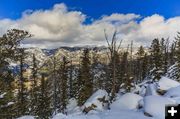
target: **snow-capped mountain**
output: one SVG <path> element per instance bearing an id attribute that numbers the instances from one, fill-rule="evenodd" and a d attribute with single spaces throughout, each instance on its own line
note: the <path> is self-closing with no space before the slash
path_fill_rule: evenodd
<path id="1" fill-rule="evenodd" d="M 33 60 L 33 53 L 35 56 L 37 65 L 40 66 L 41 66 L 46 62 L 53 56 L 55 56 L 57 60 L 60 60 L 63 56 L 67 57 L 70 62 L 71 60 L 73 64 L 78 64 L 82 55 L 82 53 L 85 48 L 89 48 L 90 50 L 90 57 L 92 58 L 95 52 L 101 60 L 101 61 L 106 63 L 108 58 L 107 55 L 107 48 L 102 46 L 103 47 L 62 47 L 54 49 L 49 49 L 31 48 L 26 48 L 25 51 L 25 60 L 26 68 L 30 68 L 32 66 Z M 19 71 L 19 61 L 15 62 L 11 61 L 9 61 L 10 65 L 10 69 L 11 68 L 13 72 L 17 72 L 18 69 Z"/>

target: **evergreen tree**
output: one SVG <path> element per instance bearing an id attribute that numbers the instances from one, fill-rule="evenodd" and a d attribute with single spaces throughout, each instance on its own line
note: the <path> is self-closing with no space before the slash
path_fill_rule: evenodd
<path id="1" fill-rule="evenodd" d="M 128 49 L 127 51 L 123 53 L 121 64 L 121 69 L 123 69 L 121 72 L 122 80 L 122 84 L 125 84 L 120 88 L 124 88 L 126 92 L 130 92 L 131 90 L 132 84 L 132 80 L 133 80 L 131 76 L 130 75 L 129 67 L 128 60 L 128 52 L 129 54 Z"/>
<path id="2" fill-rule="evenodd" d="M 170 51 L 169 44 L 169 38 L 167 38 L 166 41 L 164 52 L 164 65 L 165 73 L 167 73 L 168 68 L 171 64 L 170 63 L 170 56 L 169 49 Z"/>
<path id="3" fill-rule="evenodd" d="M 38 76 L 37 77 L 38 73 L 38 69 L 37 62 L 35 55 L 36 54 L 33 54 L 32 59 L 32 64 L 33 62 L 32 67 L 32 82 L 30 83 L 32 83 L 30 95 L 30 114 L 33 115 L 37 115 L 37 111 L 38 111 L 37 105 L 38 101 L 37 100 L 39 88 L 37 84 Z"/>
<path id="4" fill-rule="evenodd" d="M 150 50 L 152 63 L 153 69 L 151 72 L 152 80 L 156 81 L 160 79 L 161 75 L 165 72 L 162 71 L 164 71 L 163 66 L 163 55 L 159 39 L 154 39 L 152 42 Z"/>
<path id="5" fill-rule="evenodd" d="M 10 29 L 12 30 L 8 30 L 1 38 L 0 36 L 0 95 L 3 94 L 5 94 L 3 99 L 0 99 L 0 114 L 5 115 L 1 118 L 12 118 L 16 116 L 16 111 L 14 111 L 16 106 L 15 104 L 16 102 L 14 93 L 15 85 L 14 86 L 15 81 L 13 80 L 17 77 L 13 76 L 13 75 L 8 66 L 9 66 L 9 61 L 11 61 L 12 62 L 17 60 L 18 52 L 18 47 L 21 41 L 27 38 L 31 37 L 31 35 L 27 32 L 22 30 L 14 29 Z"/>
<path id="6" fill-rule="evenodd" d="M 170 59 L 169 63 L 170 61 L 170 65 L 173 65 L 175 63 L 175 59 L 176 51 L 175 53 L 176 49 L 176 42 L 174 42 L 171 44 L 169 56 Z"/>
<path id="7" fill-rule="evenodd" d="M 15 80 L 14 82 L 15 77 L 10 70 L 8 66 L 9 66 L 9 61 L 11 61 L 12 62 L 17 60 L 17 49 L 21 41 L 27 38 L 31 37 L 31 35 L 27 32 L 22 30 L 14 29 L 10 29 L 12 30 L 8 30 L 7 33 L 0 37 L 0 95 L 4 94 L 4 96 L 1 100 L 0 98 L 0 115 L 3 115 L 2 119 L 3 118 L 12 118 L 16 116 L 15 105 L 16 100 L 15 99 L 14 91 L 15 85 L 14 86 Z"/>
<path id="8" fill-rule="evenodd" d="M 137 53 L 137 65 L 136 69 L 137 77 L 138 81 L 142 81 L 144 78 L 143 74 L 144 76 L 143 72 L 145 67 L 142 66 L 144 65 L 143 62 L 144 64 L 145 51 L 143 46 L 140 46 Z"/>
<path id="9" fill-rule="evenodd" d="M 161 49 L 162 55 L 162 65 L 163 73 L 164 75 L 167 71 L 167 69 L 169 65 L 168 58 L 169 60 L 169 52 L 168 54 L 169 50 L 169 42 L 167 38 L 166 41 L 163 37 L 160 42 Z"/>
<path id="10" fill-rule="evenodd" d="M 66 57 L 63 57 L 62 62 L 60 66 L 59 72 L 60 76 L 59 75 L 60 79 L 60 83 L 59 81 L 60 85 L 59 84 L 60 88 L 59 86 L 60 90 L 59 88 L 60 93 L 59 91 L 60 95 L 60 112 L 65 113 L 66 113 L 66 108 L 68 101 L 68 83 L 67 85 L 68 81 L 68 66 L 69 62 L 68 62 Z"/>
<path id="11" fill-rule="evenodd" d="M 144 79 L 148 76 L 149 68 L 149 57 L 146 52 L 143 58 L 142 65 L 142 70 L 143 68 L 142 73 L 142 79 Z"/>
<path id="12" fill-rule="evenodd" d="M 8 118 L 6 119 L 12 118 L 16 116 L 16 113 L 14 113 L 14 108 L 15 110 L 14 106 L 15 100 L 13 89 L 14 87 L 11 82 L 11 84 L 4 83 L 3 85 L 7 85 L 5 86 L 7 87 L 1 85 L 3 84 L 0 84 L 1 91 L 2 91 L 2 90 L 6 92 L 1 92 L 0 93 L 1 97 L 2 96 L 0 99 L 0 114 L 1 118 Z M 6 88 L 4 90 L 3 86 L 4 87 Z"/>
<path id="13" fill-rule="evenodd" d="M 106 89 L 105 83 L 106 83 L 105 81 L 107 77 L 106 76 L 106 72 L 105 68 L 106 68 L 105 64 L 104 64 L 98 60 L 100 60 L 99 58 L 99 54 L 98 56 L 97 51 L 94 51 L 93 54 L 92 58 L 92 62 L 91 69 L 94 86 L 93 85 L 94 89 L 95 90 L 102 89 Z"/>
<path id="14" fill-rule="evenodd" d="M 73 71 L 70 71 L 72 74 L 72 80 L 69 80 L 69 82 L 72 81 L 71 84 L 72 82 L 71 86 L 72 84 L 72 88 L 70 88 L 69 87 L 69 91 L 71 89 L 70 93 L 72 96 L 73 97 L 70 96 L 70 98 L 74 98 L 78 100 L 79 90 L 79 84 L 78 86 L 79 82 L 79 78 L 78 80 L 79 74 L 79 68 L 75 65 L 71 67 L 73 69 L 69 69 Z M 69 78 L 70 79 L 71 79 L 71 77 Z"/>
<path id="15" fill-rule="evenodd" d="M 177 66 L 175 67 L 177 67 L 176 76 L 175 76 L 178 81 L 180 81 L 180 32 L 178 32 L 178 33 L 175 39 L 176 39 L 176 45 L 175 54 L 175 58 L 177 62 Z"/>
<path id="16" fill-rule="evenodd" d="M 58 86 L 57 79 L 57 75 L 58 77 L 57 72 L 57 68 L 56 70 L 57 64 L 56 58 L 57 57 L 53 56 L 52 61 L 52 69 L 51 76 L 53 80 L 53 87 L 52 85 L 53 89 L 52 88 L 53 92 L 53 106 L 54 110 L 53 108 L 54 114 L 57 114 L 58 108 L 59 107 L 58 100 L 57 101 L 58 97 L 58 92 L 57 94 L 58 89 L 57 84 Z"/>
<path id="17" fill-rule="evenodd" d="M 69 75 L 69 98 L 74 98 L 75 97 L 73 93 L 73 87 L 74 89 L 73 82 L 73 75 L 74 77 L 73 72 L 74 74 L 73 69 L 74 71 L 73 67 L 72 60 L 70 62 L 70 66 L 68 67 Z"/>
<path id="18" fill-rule="evenodd" d="M 91 64 L 90 62 L 89 49 L 84 49 L 81 59 L 80 69 L 79 72 L 78 81 L 79 87 L 78 102 L 79 105 L 83 105 L 88 98 L 92 95 L 93 91 L 93 82 L 90 70 L 90 66 Z"/>
<path id="19" fill-rule="evenodd" d="M 24 48 L 20 48 L 19 51 L 19 59 L 20 65 L 19 63 L 20 67 L 20 71 L 18 83 L 18 88 L 17 103 L 17 112 L 18 116 L 19 116 L 23 115 L 28 114 L 28 109 L 27 105 L 28 105 L 27 93 L 28 93 L 26 88 L 25 86 L 26 78 L 24 77 L 24 73 L 26 69 L 25 66 L 25 53 Z"/>
<path id="20" fill-rule="evenodd" d="M 51 104 L 51 97 L 49 88 L 50 86 L 49 80 L 45 78 L 45 74 L 42 74 L 41 81 L 40 80 L 39 94 L 37 100 L 37 114 L 39 119 L 49 119 L 49 117 L 50 117 L 52 113 Z"/>
<path id="21" fill-rule="evenodd" d="M 114 69 L 115 67 L 115 76 L 116 80 L 115 85 L 115 93 L 118 93 L 119 90 L 122 83 L 123 83 L 122 78 L 121 71 L 122 71 L 121 67 L 121 63 L 120 58 L 121 60 L 120 54 L 116 51 L 114 51 L 114 58 L 112 59 L 114 59 L 113 63 L 112 60 L 109 65 L 110 69 L 114 68 L 113 67 L 112 68 L 113 64 L 114 61 L 115 66 Z M 112 80 L 113 76 L 112 78 L 113 74 L 112 76 L 113 72 L 113 70 L 110 70 L 110 75 L 111 73 L 110 77 Z"/>

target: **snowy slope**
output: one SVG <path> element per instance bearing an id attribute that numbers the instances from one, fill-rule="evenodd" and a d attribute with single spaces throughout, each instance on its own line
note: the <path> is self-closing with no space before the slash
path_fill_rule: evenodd
<path id="1" fill-rule="evenodd" d="M 159 85 L 159 89 L 163 90 L 167 90 L 173 87 L 176 87 L 180 85 L 180 83 L 176 81 L 166 77 L 162 77 L 159 82 L 158 85 Z"/>
<path id="2" fill-rule="evenodd" d="M 105 111 L 100 113 L 91 114 L 83 115 L 71 115 L 67 116 L 62 114 L 59 114 L 52 119 L 136 119 L 134 118 L 139 119 L 158 119 L 156 118 L 155 118 L 144 116 L 144 114 L 140 112 L 134 111 L 130 111 L 124 110 L 118 111 L 120 110 L 115 111 L 107 110 L 109 111 Z"/>
<path id="3" fill-rule="evenodd" d="M 115 101 L 111 104 L 110 105 L 110 110 L 106 108 L 103 107 L 103 103 L 98 100 L 100 98 L 105 97 L 105 99 L 108 99 L 108 95 L 106 91 L 104 90 L 99 90 L 94 93 L 86 102 L 82 107 L 78 107 L 75 99 L 71 99 L 67 108 L 68 110 L 68 114 L 66 115 L 60 113 L 54 116 L 53 119 L 136 119 L 164 119 L 165 115 L 165 105 L 172 104 L 180 104 L 180 88 L 179 83 L 175 81 L 166 77 L 162 77 L 162 78 L 159 82 L 147 84 L 148 83 L 144 83 L 145 86 L 142 86 L 141 89 L 137 89 L 139 90 L 145 90 L 145 92 L 152 92 L 147 95 L 140 96 L 139 94 L 131 93 L 127 93 L 123 95 L 117 95 L 117 97 Z M 93 103 L 97 107 L 87 113 L 83 113 L 83 108 L 86 107 L 91 106 Z M 156 85 L 167 91 L 164 95 L 160 95 L 157 93 L 158 89 Z M 33 116 L 25 116 L 23 117 L 17 119 L 33 119 Z"/>

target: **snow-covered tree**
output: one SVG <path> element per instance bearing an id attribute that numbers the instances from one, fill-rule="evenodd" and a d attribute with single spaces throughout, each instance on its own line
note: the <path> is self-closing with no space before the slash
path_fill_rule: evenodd
<path id="1" fill-rule="evenodd" d="M 152 67 L 153 69 L 151 71 L 152 80 L 156 81 L 160 79 L 161 75 L 165 72 L 162 71 L 164 71 L 163 66 L 163 55 L 159 39 L 154 39 L 152 42 L 150 50 L 151 55 Z"/>
<path id="2" fill-rule="evenodd" d="M 175 54 L 175 59 L 177 63 L 176 68 L 176 73 L 175 78 L 180 81 L 180 33 L 179 31 L 176 37 L 175 36 L 176 41 L 176 45 Z"/>

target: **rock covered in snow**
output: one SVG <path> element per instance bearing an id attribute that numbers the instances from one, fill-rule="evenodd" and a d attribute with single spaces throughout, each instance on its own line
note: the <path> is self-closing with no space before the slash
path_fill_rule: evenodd
<path id="1" fill-rule="evenodd" d="M 125 94 L 118 99 L 114 102 L 112 103 L 110 107 L 111 107 L 112 110 L 128 110 L 137 109 L 139 105 L 139 103 L 142 98 L 142 97 L 136 94 L 131 93 L 127 93 Z"/>
<path id="2" fill-rule="evenodd" d="M 105 109 L 107 105 L 107 101 L 109 97 L 108 98 L 108 93 L 104 90 L 97 90 L 85 103 L 83 106 L 83 110 L 86 112 L 90 112 L 89 111 L 94 109 L 99 111 L 103 111 L 104 109 L 104 107 Z"/>
<path id="3" fill-rule="evenodd" d="M 66 115 L 68 116 L 61 114 L 62 113 L 56 115 L 53 119 L 158 119 L 156 118 L 152 118 L 145 116 L 142 112 L 138 111 L 128 110 L 120 110 L 122 111 L 116 110 L 107 110 L 109 111 L 105 111 L 102 113 L 92 113 L 84 114 L 78 115 L 80 114 L 74 115 Z"/>
<path id="4" fill-rule="evenodd" d="M 67 114 L 81 113 L 81 110 L 77 103 L 77 100 L 75 98 L 71 98 L 68 102 L 67 109 Z"/>
<path id="5" fill-rule="evenodd" d="M 147 84 L 145 96 L 155 95 L 159 95 L 157 93 L 157 87 L 156 83 L 153 83 L 148 85 Z"/>
<path id="6" fill-rule="evenodd" d="M 180 97 L 180 86 L 176 86 L 178 87 L 171 88 L 166 92 L 164 96 L 172 98 Z"/>
<path id="7" fill-rule="evenodd" d="M 32 116 L 23 116 L 18 118 L 16 119 L 36 119 Z"/>
<path id="8" fill-rule="evenodd" d="M 67 116 L 61 113 L 56 114 L 53 118 L 54 119 L 66 119 L 67 117 Z"/>
<path id="9" fill-rule="evenodd" d="M 164 119 L 165 117 L 165 105 L 171 104 L 175 104 L 175 101 L 170 99 L 171 98 L 168 98 L 160 96 L 146 96 L 144 99 L 144 111 L 145 113 L 154 117 L 161 118 L 159 119 Z"/>
<path id="10" fill-rule="evenodd" d="M 167 90 L 171 88 L 176 87 L 180 85 L 180 83 L 174 80 L 170 79 L 166 77 L 162 77 L 159 81 L 158 83 L 159 87 L 159 89 L 163 90 Z"/>

